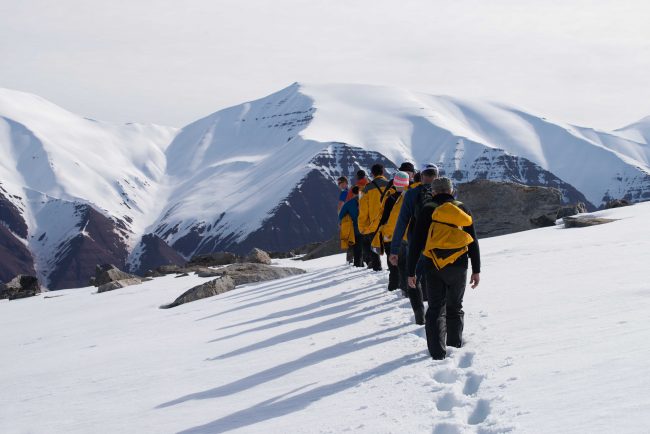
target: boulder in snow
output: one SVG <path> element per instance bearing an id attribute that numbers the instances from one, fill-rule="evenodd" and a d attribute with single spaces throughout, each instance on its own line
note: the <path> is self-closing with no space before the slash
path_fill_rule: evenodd
<path id="1" fill-rule="evenodd" d="M 234 280 L 236 285 L 273 280 L 305 273 L 305 271 L 301 269 L 290 267 L 276 267 L 263 264 L 251 263 L 242 263 L 227 266 L 219 271 L 226 275 L 230 276 Z"/>
<path id="2" fill-rule="evenodd" d="M 270 257 L 267 252 L 257 248 L 253 248 L 244 260 L 244 262 L 270 265 L 272 261 Z"/>
<path id="3" fill-rule="evenodd" d="M 100 287 L 105 284 L 116 281 L 128 279 L 141 279 L 136 276 L 122 271 L 114 265 L 109 264 L 96 265 L 94 285 Z"/>
<path id="4" fill-rule="evenodd" d="M 231 264 L 235 263 L 239 261 L 239 256 L 233 253 L 229 252 L 213 252 L 215 253 L 204 254 L 195 256 L 191 258 L 187 265 L 190 266 L 194 266 L 194 265 L 207 267 L 212 266 L 218 266 Z"/>
<path id="5" fill-rule="evenodd" d="M 19 275 L 6 284 L 0 284 L 0 299 L 8 299 L 10 300 L 24 298 L 34 296 L 42 292 L 37 278 L 29 275 Z"/>
<path id="6" fill-rule="evenodd" d="M 233 279 L 229 276 L 223 276 L 192 288 L 185 292 L 170 304 L 161 306 L 161 308 L 171 308 L 183 304 L 223 293 L 234 289 L 235 285 Z"/>
<path id="7" fill-rule="evenodd" d="M 576 228 L 593 226 L 612 222 L 617 219 L 602 218 L 590 216 L 568 216 L 563 218 L 565 228 Z"/>
<path id="8" fill-rule="evenodd" d="M 563 206 L 557 211 L 557 215 L 556 219 L 561 219 L 565 217 L 572 216 L 577 214 L 584 213 L 588 212 L 588 211 L 584 203 L 580 202 L 574 205 Z"/>
<path id="9" fill-rule="evenodd" d="M 139 284 L 146 280 L 144 280 L 138 277 L 133 277 L 135 278 L 130 278 L 124 279 L 108 282 L 99 286 L 97 292 L 100 293 L 110 291 L 117 289 Z"/>

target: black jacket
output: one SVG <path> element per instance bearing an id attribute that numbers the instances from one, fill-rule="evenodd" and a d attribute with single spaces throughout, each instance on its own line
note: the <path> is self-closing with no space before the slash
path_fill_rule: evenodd
<path id="1" fill-rule="evenodd" d="M 417 262 L 426 244 L 429 228 L 432 222 L 431 216 L 435 208 L 443 203 L 450 202 L 455 200 L 452 195 L 443 193 L 435 195 L 432 202 L 427 203 L 421 210 L 416 220 L 416 224 L 412 239 L 409 245 L 408 266 L 408 276 L 414 276 Z M 462 228 L 475 239 L 468 247 L 468 252 L 460 257 L 454 262 L 448 265 L 448 267 L 457 267 L 468 268 L 468 255 L 471 260 L 472 266 L 472 273 L 480 273 L 480 255 L 479 246 L 473 224 Z M 463 203 L 458 207 L 471 216 L 469 209 Z"/>

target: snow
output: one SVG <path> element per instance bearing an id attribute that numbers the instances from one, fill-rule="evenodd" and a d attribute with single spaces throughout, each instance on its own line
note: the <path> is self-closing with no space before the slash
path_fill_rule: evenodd
<path id="1" fill-rule="evenodd" d="M 593 215 L 615 219 L 611 224 L 567 230 L 562 225 L 482 240 L 482 279 L 479 288 L 466 291 L 465 346 L 452 350 L 444 362 L 428 358 L 422 327 L 415 325 L 408 301 L 386 291 L 387 274 L 347 267 L 342 254 L 305 262 L 278 259 L 277 264 L 303 267 L 309 273 L 280 280 L 238 287 L 234 291 L 167 310 L 158 309 L 188 288 L 210 279 L 166 276 L 139 285 L 96 295 L 94 287 L 55 292 L 27 299 L 0 303 L 0 345 L 7 355 L 0 360 L 0 433 L 166 432 L 203 433 L 226 432 L 317 432 L 500 433 L 504 432 L 645 433 L 650 423 L 650 358 L 649 290 L 644 263 L 650 262 L 650 202 L 599 212 Z"/>

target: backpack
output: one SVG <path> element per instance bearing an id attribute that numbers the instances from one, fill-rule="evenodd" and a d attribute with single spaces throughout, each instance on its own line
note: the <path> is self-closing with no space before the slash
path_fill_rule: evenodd
<path id="1" fill-rule="evenodd" d="M 432 214 L 432 222 L 429 228 L 427 239 L 423 254 L 428 257 L 433 261 L 435 267 L 439 270 L 452 263 L 468 251 L 468 247 L 475 239 L 461 228 L 472 224 L 472 217 L 459 207 L 462 203 L 458 201 L 452 201 L 436 206 Z"/>
<path id="2" fill-rule="evenodd" d="M 418 190 L 418 195 L 415 201 L 413 215 L 410 222 L 411 227 L 415 228 L 416 221 L 423 207 L 428 203 L 433 202 L 433 195 L 430 184 L 421 184 Z"/>

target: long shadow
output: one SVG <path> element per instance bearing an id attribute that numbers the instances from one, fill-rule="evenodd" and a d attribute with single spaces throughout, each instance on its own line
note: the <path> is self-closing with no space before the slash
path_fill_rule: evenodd
<path id="1" fill-rule="evenodd" d="M 250 352 L 259 350 L 290 341 L 347 326 L 360 321 L 368 316 L 383 313 L 393 309 L 389 307 L 384 309 L 374 310 L 370 310 L 364 308 L 335 317 L 310 326 L 292 330 L 232 351 L 213 358 L 207 360 L 221 360 Z M 377 305 L 376 307 L 389 304 L 393 304 L 393 300 L 389 300 Z"/>
<path id="2" fill-rule="evenodd" d="M 265 287 L 251 289 L 242 293 L 238 294 L 238 298 L 233 297 L 233 299 L 241 299 L 241 301 L 246 301 L 255 300 L 262 296 L 269 296 L 277 293 L 286 291 L 288 288 L 288 284 L 294 287 L 303 284 L 309 284 L 311 285 L 326 281 L 331 279 L 331 271 L 324 271 L 303 276 L 297 276 L 304 278 L 289 281 L 289 279 L 281 282 L 274 281 L 274 285 L 269 285 Z M 350 270 L 338 275 L 340 277 L 347 277 L 354 273 L 354 270 Z M 250 283 L 249 285 L 256 285 L 256 283 Z M 259 295 L 260 291 L 264 294 Z M 321 275 L 325 275 L 322 277 L 317 277 Z M 342 281 L 346 279 L 338 279 Z"/>
<path id="3" fill-rule="evenodd" d="M 281 300 L 286 300 L 287 298 L 294 297 L 336 285 L 347 280 L 347 278 L 343 277 L 338 279 L 321 279 L 323 280 L 328 280 L 324 283 L 314 286 L 309 285 L 302 289 L 291 293 L 290 290 L 295 288 L 288 287 L 290 288 L 285 287 L 281 289 L 281 294 L 274 297 L 261 299 L 258 298 L 257 301 L 243 305 L 239 305 L 227 310 L 202 318 L 200 320 L 206 319 L 218 316 L 237 311 L 238 312 L 242 310 Z"/>
<path id="4" fill-rule="evenodd" d="M 307 408 L 311 403 L 346 390 L 366 381 L 385 375 L 399 368 L 421 362 L 429 359 L 428 355 L 418 353 L 406 355 L 382 364 L 371 369 L 333 383 L 321 386 L 285 399 L 291 392 L 272 398 L 203 425 L 198 426 L 179 432 L 179 434 L 219 433 L 245 427 L 271 419 L 287 415 Z"/>
<path id="5" fill-rule="evenodd" d="M 266 324 L 251 328 L 207 341 L 210 343 L 218 342 L 262 330 L 268 330 L 277 327 L 289 324 L 308 320 L 323 316 L 327 316 L 347 310 L 374 299 L 382 297 L 380 294 L 370 296 L 359 299 L 353 299 L 348 303 L 333 306 L 321 310 L 311 311 L 318 307 L 322 307 L 324 303 L 313 303 L 309 309 L 301 308 L 291 309 L 288 311 L 298 311 L 297 313 L 306 310 L 311 312 L 282 321 L 270 324 Z M 263 318 L 249 321 L 245 323 L 254 323 L 264 320 L 281 318 L 288 315 L 273 314 Z"/>
<path id="6" fill-rule="evenodd" d="M 300 275 L 290 276 L 282 281 L 275 280 L 263 283 L 254 283 L 243 285 L 240 288 L 244 288 L 250 285 L 259 285 L 255 288 L 244 292 L 230 292 L 221 299 L 238 299 L 252 297 L 250 298 L 255 298 L 258 292 L 265 292 L 271 290 L 275 290 L 279 288 L 284 287 L 289 283 L 294 285 L 311 281 L 316 276 L 323 274 L 325 273 L 322 271 L 315 273 L 309 273 Z"/>
<path id="7" fill-rule="evenodd" d="M 395 339 L 395 335 L 381 336 L 399 330 L 407 326 L 403 324 L 371 333 L 367 335 L 341 342 L 305 355 L 295 360 L 283 363 L 224 385 L 203 391 L 186 395 L 176 399 L 160 404 L 155 408 L 166 408 L 192 400 L 203 400 L 232 395 L 277 379 L 303 368 L 322 362 L 326 360 L 348 354 Z"/>

